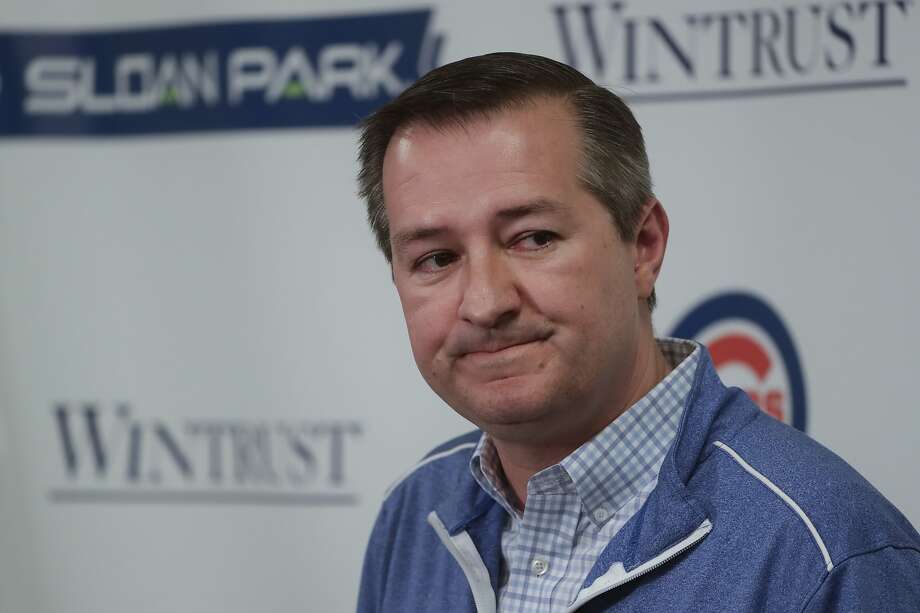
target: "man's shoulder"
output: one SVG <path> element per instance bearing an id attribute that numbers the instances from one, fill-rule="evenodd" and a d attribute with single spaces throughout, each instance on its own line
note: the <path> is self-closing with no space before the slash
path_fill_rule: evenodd
<path id="1" fill-rule="evenodd" d="M 482 431 L 474 430 L 449 440 L 437 446 L 424 455 L 422 459 L 402 474 L 387 490 L 384 497 L 386 505 L 410 495 L 420 502 L 424 500 L 433 503 L 444 497 L 457 486 L 457 481 L 467 477 L 472 478 L 469 472 L 469 461 L 482 435 Z"/>
<path id="2" fill-rule="evenodd" d="M 449 440 L 437 446 L 430 451 L 423 457 L 422 462 L 427 461 L 435 456 L 440 457 L 447 457 L 466 449 L 470 450 L 465 454 L 468 462 L 469 457 L 478 443 L 482 436 L 482 431 L 476 429 L 463 434 Z"/>
<path id="3" fill-rule="evenodd" d="M 920 550 L 920 536 L 907 519 L 874 487 L 856 470 L 840 457 L 810 437 L 764 414 L 760 414 L 727 440 L 715 440 L 708 463 L 713 462 L 708 472 L 719 474 L 719 496 L 736 512 L 758 518 L 763 524 L 753 530 L 765 530 L 782 523 L 798 526 L 800 533 L 808 535 L 831 567 L 854 555 L 882 547 L 907 547 Z M 780 510 L 774 515 L 764 516 L 766 505 Z"/>

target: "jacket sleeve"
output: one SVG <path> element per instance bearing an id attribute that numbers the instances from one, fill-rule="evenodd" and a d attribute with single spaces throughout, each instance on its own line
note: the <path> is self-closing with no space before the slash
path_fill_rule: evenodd
<path id="1" fill-rule="evenodd" d="M 385 506 L 379 513 L 369 539 L 364 560 L 358 598 L 357 613 L 378 613 L 382 611 L 383 601 L 387 580 L 389 561 L 392 545 L 392 531 L 389 527 L 389 514 Z"/>
<path id="2" fill-rule="evenodd" d="M 805 604 L 803 611 L 807 613 L 864 611 L 920 611 L 920 550 L 909 547 L 902 548 L 889 546 L 850 557 L 836 565 L 825 577 L 815 592 Z"/>

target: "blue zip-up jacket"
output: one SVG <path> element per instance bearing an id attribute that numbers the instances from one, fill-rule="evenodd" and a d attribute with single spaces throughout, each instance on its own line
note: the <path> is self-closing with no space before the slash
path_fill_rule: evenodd
<path id="1" fill-rule="evenodd" d="M 676 439 L 660 470 L 658 484 L 642 508 L 619 531 L 599 557 L 571 611 L 768 611 L 772 612 L 829 611 L 920 611 L 920 536 L 904 516 L 850 466 L 810 438 L 764 414 L 741 390 L 724 387 L 704 350 Z M 469 459 L 481 434 L 476 431 L 438 447 L 392 490 L 382 506 L 367 549 L 358 604 L 359 612 L 495 612 L 501 553 L 500 541 L 505 511 L 479 487 L 470 474 Z"/>

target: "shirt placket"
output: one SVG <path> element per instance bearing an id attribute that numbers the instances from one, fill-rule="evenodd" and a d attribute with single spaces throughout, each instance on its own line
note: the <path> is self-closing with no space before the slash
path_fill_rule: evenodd
<path id="1" fill-rule="evenodd" d="M 529 489 L 524 515 L 519 521 L 518 530 L 512 550 L 511 573 L 507 594 L 510 598 L 502 605 L 510 605 L 514 602 L 514 606 L 502 606 L 502 611 L 545 611 L 547 604 L 559 605 L 565 603 L 560 598 L 559 588 L 566 575 L 574 547 L 580 503 L 572 484 L 560 467 L 556 467 L 559 474 L 542 475 Z"/>

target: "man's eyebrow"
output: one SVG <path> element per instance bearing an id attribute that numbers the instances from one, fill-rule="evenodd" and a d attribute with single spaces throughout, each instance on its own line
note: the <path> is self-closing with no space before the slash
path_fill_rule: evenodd
<path id="1" fill-rule="evenodd" d="M 496 216 L 502 219 L 510 220 L 517 219 L 530 215 L 549 212 L 560 212 L 565 208 L 562 204 L 556 201 L 545 199 L 540 199 L 505 208 L 497 212 Z"/>
<path id="2" fill-rule="evenodd" d="M 502 220 L 513 220 L 536 214 L 550 212 L 557 212 L 565 209 L 562 204 L 556 201 L 545 199 L 539 199 L 517 205 L 513 205 L 499 210 L 495 216 Z M 393 235 L 391 239 L 391 247 L 394 252 L 402 251 L 411 243 L 428 239 L 437 238 L 448 233 L 448 228 L 440 226 L 433 226 L 429 227 L 421 227 L 402 231 Z"/>
<path id="3" fill-rule="evenodd" d="M 433 227 L 422 227 L 399 232 L 393 235 L 391 239 L 391 244 L 393 251 L 400 251 L 413 242 L 437 237 L 447 233 L 447 229 L 438 225 Z"/>

